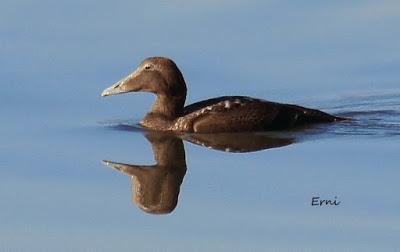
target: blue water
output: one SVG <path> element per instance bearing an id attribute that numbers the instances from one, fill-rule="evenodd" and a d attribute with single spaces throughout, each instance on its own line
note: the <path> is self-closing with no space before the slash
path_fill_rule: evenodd
<path id="1" fill-rule="evenodd" d="M 398 27 L 400 20 L 400 5 L 395 1 L 338 1 L 330 3 L 307 1 L 299 4 L 289 1 L 201 1 L 152 1 L 147 3 L 135 1 L 14 1 L 4 0 L 0 12 L 0 71 L 1 81 L 0 104 L 1 121 L 0 132 L 0 251 L 297 251 L 398 251 L 400 232 L 399 166 L 400 128 L 400 49 Z M 176 206 L 169 214 L 155 215 L 143 211 L 132 198 L 130 176 L 101 164 L 104 159 L 129 164 L 155 165 L 152 146 L 136 123 L 146 113 L 154 98 L 151 94 L 138 93 L 106 98 L 99 97 L 102 90 L 131 71 L 146 56 L 165 55 L 174 59 L 183 72 L 189 88 L 187 104 L 206 98 L 223 95 L 247 95 L 275 101 L 295 103 L 347 117 L 354 120 L 291 131 L 267 133 L 261 136 L 279 140 L 280 145 L 251 152 L 237 153 L 223 146 L 217 150 L 183 140 L 186 170 Z M 340 200 L 339 206 L 311 206 L 312 197 Z"/>

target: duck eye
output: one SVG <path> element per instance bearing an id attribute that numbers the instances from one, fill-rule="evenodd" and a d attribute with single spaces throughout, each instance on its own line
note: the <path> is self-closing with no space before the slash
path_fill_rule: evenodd
<path id="1" fill-rule="evenodd" d="M 144 69 L 146 70 L 150 70 L 152 66 L 149 64 L 147 65 L 145 65 Z"/>

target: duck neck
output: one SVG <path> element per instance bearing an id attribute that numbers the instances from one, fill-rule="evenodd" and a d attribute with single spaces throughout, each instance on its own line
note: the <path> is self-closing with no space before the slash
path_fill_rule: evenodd
<path id="1" fill-rule="evenodd" d="M 179 117 L 183 115 L 183 111 L 185 100 L 185 96 L 182 97 L 178 96 L 169 96 L 162 94 L 158 94 L 155 102 L 153 105 L 149 114 L 154 115 L 161 116 L 165 118 L 167 120 L 174 120 Z"/>

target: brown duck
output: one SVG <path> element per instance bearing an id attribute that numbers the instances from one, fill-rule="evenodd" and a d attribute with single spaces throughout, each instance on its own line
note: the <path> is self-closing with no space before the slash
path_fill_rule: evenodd
<path id="1" fill-rule="evenodd" d="M 206 133 L 227 132 L 244 132 L 259 131 L 280 130 L 317 123 L 325 123 L 339 121 L 344 119 L 315 109 L 311 109 L 296 105 L 279 103 L 243 96 L 226 96 L 214 98 L 194 103 L 184 107 L 187 89 L 182 73 L 172 60 L 164 57 L 150 57 L 141 62 L 139 66 L 130 74 L 102 92 L 102 96 L 106 96 L 124 93 L 141 91 L 155 93 L 156 100 L 148 114 L 139 122 L 144 127 L 156 130 L 184 132 Z"/>

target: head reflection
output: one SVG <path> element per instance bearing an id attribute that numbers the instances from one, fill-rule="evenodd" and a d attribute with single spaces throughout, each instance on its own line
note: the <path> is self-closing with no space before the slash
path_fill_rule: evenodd
<path id="1" fill-rule="evenodd" d="M 106 160 L 102 160 L 104 164 L 122 172 L 130 176 L 132 185 L 132 200 L 139 208 L 148 213 L 155 214 L 167 214 L 173 211 L 177 205 L 180 188 L 187 169 L 185 157 L 185 152 L 182 139 L 198 145 L 218 150 L 229 152 L 250 152 L 289 145 L 295 142 L 293 138 L 273 136 L 262 134 L 246 133 L 224 134 L 187 134 L 178 136 L 171 133 L 157 132 L 145 132 L 145 136 L 152 146 L 153 153 L 156 165 L 139 165 L 119 163 Z"/>
<path id="2" fill-rule="evenodd" d="M 186 171 L 185 153 L 182 140 L 171 135 L 165 134 L 147 133 L 145 136 L 151 143 L 156 164 L 148 166 L 146 165 L 138 165 L 118 163 L 104 160 L 103 163 L 124 173 L 131 176 L 132 188 L 132 201 L 145 212 L 153 214 L 166 214 L 172 212 L 176 207 L 181 184 Z"/>

